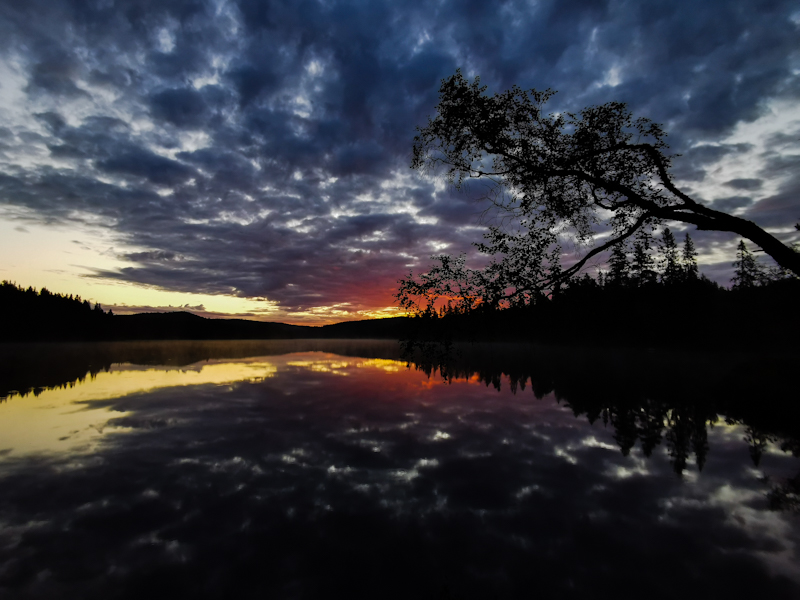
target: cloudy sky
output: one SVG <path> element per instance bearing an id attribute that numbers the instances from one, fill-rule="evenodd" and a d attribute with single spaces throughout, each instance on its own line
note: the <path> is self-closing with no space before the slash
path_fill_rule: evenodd
<path id="1" fill-rule="evenodd" d="M 392 314 L 397 278 L 426 267 L 432 254 L 468 252 L 483 232 L 481 202 L 409 169 L 413 133 L 435 111 L 440 81 L 459 68 L 499 91 L 514 85 L 557 89 L 552 110 L 572 110 L 612 100 L 627 102 L 635 113 L 665 124 L 676 159 L 674 172 L 684 190 L 718 207 L 751 218 L 786 241 L 799 239 L 792 226 L 800 217 L 800 10 L 794 1 L 727 0 L 723 2 L 562 0 L 491 2 L 195 0 L 4 0 L 0 5 L 0 279 L 88 297 L 120 312 L 181 305 L 207 315 L 238 314 L 260 319 L 313 324 Z M 736 237 L 697 232 L 704 273 L 727 284 Z"/>

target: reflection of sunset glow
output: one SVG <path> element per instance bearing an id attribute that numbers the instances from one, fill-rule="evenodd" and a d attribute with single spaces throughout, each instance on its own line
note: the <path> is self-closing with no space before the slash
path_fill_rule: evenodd
<path id="1" fill-rule="evenodd" d="M 70 450 L 91 451 L 105 430 L 122 431 L 108 420 L 129 414 L 102 407 L 86 405 L 87 403 L 152 392 L 165 388 L 207 385 L 228 385 L 243 381 L 254 382 L 275 377 L 282 373 L 295 378 L 297 368 L 312 373 L 346 376 L 358 374 L 362 386 L 369 380 L 392 375 L 392 379 L 375 381 L 376 389 L 384 388 L 390 380 L 393 387 L 430 390 L 448 383 L 436 376 L 427 377 L 421 372 L 407 368 L 406 362 L 390 359 L 349 357 L 323 352 L 301 352 L 273 356 L 242 359 L 216 359 L 179 367 L 114 364 L 110 370 L 60 388 L 43 390 L 37 395 L 12 396 L 0 406 L 0 449 L 13 448 L 15 453 Z M 461 384 L 482 386 L 479 377 L 474 376 Z M 435 440 L 446 439 L 443 434 Z"/>
<path id="2" fill-rule="evenodd" d="M 364 360 L 359 363 L 359 367 L 366 367 L 377 368 L 387 372 L 395 372 L 405 370 L 406 368 L 405 364 L 399 361 L 383 359 L 367 359 L 369 360 Z"/>
<path id="3" fill-rule="evenodd" d="M 62 451 L 77 444 L 89 451 L 107 426 L 109 418 L 123 416 L 129 413 L 114 412 L 107 408 L 85 407 L 82 403 L 121 397 L 168 387 L 229 384 L 239 381 L 257 381 L 275 375 L 276 369 L 272 363 L 262 360 L 258 361 L 213 362 L 203 363 L 179 369 L 172 367 L 145 367 L 129 365 L 115 365 L 107 372 L 103 372 L 69 387 L 45 390 L 37 396 L 11 397 L 9 401 L 0 405 L 0 449 L 13 448 L 15 452 Z"/>
<path id="4" fill-rule="evenodd" d="M 109 370 L 66 387 L 42 390 L 38 395 L 12 396 L 0 406 L 0 449 L 13 448 L 15 453 L 72 450 L 91 451 L 105 430 L 121 431 L 121 428 L 108 426 L 109 419 L 121 417 L 128 414 L 101 407 L 88 407 L 86 403 L 151 392 L 164 388 L 206 385 L 228 385 L 243 381 L 255 382 L 274 377 L 281 371 L 300 368 L 311 372 L 348 375 L 358 370 L 391 373 L 407 371 L 405 362 L 386 359 L 349 358 L 327 353 L 307 352 L 283 355 L 232 360 L 223 359 L 206 361 L 182 367 L 152 366 L 116 364 Z M 419 379 L 420 373 L 408 373 L 414 379 Z"/>
<path id="5" fill-rule="evenodd" d="M 312 361 L 293 361 L 286 363 L 287 366 L 304 368 L 314 372 L 333 373 L 341 375 L 345 375 L 349 374 L 345 370 L 351 367 L 351 363 L 339 361 L 324 361 L 326 360 Z"/>
<path id="6" fill-rule="evenodd" d="M 102 372 L 73 386 L 64 388 L 44 390 L 35 400 L 52 404 L 59 404 L 97 400 L 120 397 L 167 387 L 230 383 L 246 380 L 257 380 L 273 376 L 277 370 L 273 364 L 264 360 L 225 362 L 211 361 L 179 368 L 173 367 L 159 367 L 116 364 L 107 372 Z"/>
<path id="7" fill-rule="evenodd" d="M 339 357 L 335 358 L 325 358 L 313 360 L 293 360 L 285 364 L 288 366 L 305 368 L 315 372 L 320 372 L 335 373 L 341 375 L 348 375 L 346 371 L 351 369 L 372 368 L 387 372 L 396 372 L 406 370 L 406 366 L 404 362 L 387 359 L 361 359 L 343 360 Z"/>

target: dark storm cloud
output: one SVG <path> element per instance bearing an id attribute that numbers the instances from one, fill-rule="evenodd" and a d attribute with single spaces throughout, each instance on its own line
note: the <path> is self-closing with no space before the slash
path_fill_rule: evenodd
<path id="1" fill-rule="evenodd" d="M 742 1 L 719 6 L 658 2 L 548 1 L 537 3 L 423 2 L 189 2 L 166 0 L 146 2 L 42 2 L 8 3 L 0 19 L 0 53 L 25 82 L 19 86 L 30 102 L 27 119 L 6 119 L 2 156 L 2 203 L 35 209 L 46 220 L 102 217 L 124 242 L 146 250 L 123 253 L 131 266 L 99 275 L 178 290 L 270 298 L 293 310 L 350 302 L 352 307 L 387 306 L 397 278 L 423 266 L 443 243 L 449 252 L 467 251 L 479 235 L 461 226 L 477 224 L 484 206 L 479 187 L 462 194 L 435 191 L 434 183 L 409 175 L 412 135 L 436 106 L 439 81 L 461 66 L 468 74 L 480 74 L 493 92 L 512 86 L 558 89 L 551 108 L 572 110 L 610 100 L 627 101 L 635 113 L 667 124 L 673 149 L 685 155 L 675 161 L 675 178 L 699 185 L 717 160 L 752 150 L 751 145 L 722 143 L 737 124 L 760 116 L 771 98 L 797 99 L 799 83 L 791 62 L 798 30 L 792 2 Z M 772 141 L 775 152 L 765 173 L 728 181 L 730 189 L 756 192 L 768 177 L 788 177 L 797 136 Z M 777 199 L 750 207 L 770 223 L 781 224 L 792 207 Z M 722 201 L 726 209 L 748 205 L 744 195 Z M 179 264 L 166 256 L 183 256 Z"/>
<path id="2" fill-rule="evenodd" d="M 745 196 L 731 196 L 727 197 L 715 199 L 714 204 L 715 209 L 721 210 L 727 212 L 732 212 L 736 209 L 750 205 L 752 202 L 752 198 Z"/>
<path id="3" fill-rule="evenodd" d="M 753 178 L 737 178 L 726 182 L 725 185 L 729 186 L 736 189 L 749 190 L 757 190 L 761 188 L 763 184 L 762 180 Z"/>
<path id="4" fill-rule="evenodd" d="M 207 106 L 201 94 L 197 90 L 184 88 L 185 89 L 171 89 L 160 92 L 152 96 L 150 103 L 153 115 L 157 118 L 165 120 L 179 127 L 195 127 L 203 124 L 206 114 Z"/>
<path id="5" fill-rule="evenodd" d="M 142 149 L 136 148 L 96 163 L 99 170 L 111 173 L 128 174 L 145 178 L 154 183 L 166 185 L 175 185 L 183 182 L 193 174 L 193 170 L 177 162 Z"/>

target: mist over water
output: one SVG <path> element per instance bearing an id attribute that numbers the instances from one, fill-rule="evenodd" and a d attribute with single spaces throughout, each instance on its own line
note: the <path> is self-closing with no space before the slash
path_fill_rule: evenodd
<path id="1" fill-rule="evenodd" d="M 7 396 L 0 409 L 0 594 L 5 598 L 131 598 L 154 594 L 187 597 L 289 598 L 336 597 L 429 598 L 604 597 L 741 597 L 745 594 L 789 599 L 800 595 L 800 522 L 794 513 L 770 510 L 768 492 L 800 469 L 787 433 L 722 413 L 661 403 L 657 390 L 631 404 L 631 390 L 596 382 L 599 397 L 619 399 L 590 406 L 575 382 L 570 397 L 557 376 L 551 386 L 498 371 L 439 365 L 401 360 L 396 343 L 299 343 L 292 345 L 117 345 L 105 355 L 112 362 L 58 388 Z M 123 355 L 140 361 L 117 361 Z"/>

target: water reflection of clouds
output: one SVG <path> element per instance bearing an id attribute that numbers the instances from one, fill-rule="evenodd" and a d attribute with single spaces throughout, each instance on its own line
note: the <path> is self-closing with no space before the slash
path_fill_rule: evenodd
<path id="1" fill-rule="evenodd" d="M 124 436 L 105 436 L 94 461 L 68 455 L 14 459 L 12 474 L 0 480 L 1 518 L 17 528 L 0 551 L 0 583 L 12 596 L 91 588 L 100 594 L 124 589 L 123 597 L 135 597 L 156 584 L 188 594 L 290 597 L 286 587 L 312 597 L 347 588 L 351 597 L 376 594 L 390 598 L 434 597 L 444 583 L 460 598 L 517 597 L 534 593 L 560 597 L 631 595 L 660 582 L 662 596 L 737 596 L 745 588 L 778 598 L 796 594 L 794 583 L 771 574 L 770 569 L 796 577 L 796 526 L 783 515 L 765 512 L 764 486 L 750 470 L 743 432 L 717 427 L 708 435 L 712 451 L 700 478 L 676 478 L 663 446 L 646 459 L 637 445 L 624 457 L 610 428 L 578 419 L 548 396 L 540 400 L 463 381 L 425 388 L 426 376 L 413 370 L 392 370 L 348 358 L 271 357 L 272 377 L 192 387 L 164 387 L 123 397 L 86 400 L 81 406 L 124 412 L 132 425 Z M 38 521 L 29 530 L 17 524 Z M 308 366 L 327 363 L 329 371 Z"/>

